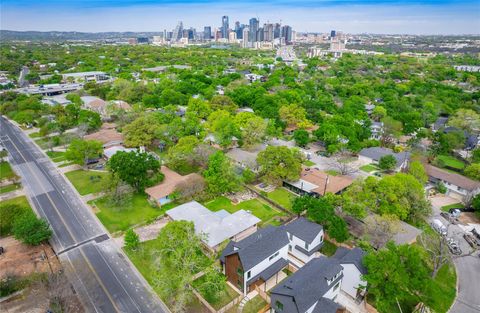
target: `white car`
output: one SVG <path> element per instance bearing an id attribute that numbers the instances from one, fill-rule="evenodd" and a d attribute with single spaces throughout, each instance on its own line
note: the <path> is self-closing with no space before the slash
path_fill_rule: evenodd
<path id="1" fill-rule="evenodd" d="M 436 219 L 434 219 L 431 224 L 432 228 L 441 235 L 444 236 L 448 235 L 447 234 L 447 228 L 440 220 Z"/>

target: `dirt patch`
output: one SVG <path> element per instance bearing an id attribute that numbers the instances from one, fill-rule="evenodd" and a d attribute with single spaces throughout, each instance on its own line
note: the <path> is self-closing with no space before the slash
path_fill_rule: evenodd
<path id="1" fill-rule="evenodd" d="M 61 267 L 56 256 L 50 246 L 46 244 L 38 246 L 29 246 L 22 243 L 12 237 L 7 237 L 3 238 L 0 238 L 0 246 L 4 247 L 5 251 L 0 257 L 0 279 L 7 277 L 5 276 L 13 275 L 21 277 L 24 277 L 34 273 L 57 271 Z"/>
<path id="2" fill-rule="evenodd" d="M 168 218 L 162 218 L 150 224 L 143 226 L 135 228 L 134 227 L 134 231 L 138 234 L 140 242 L 142 242 L 150 240 L 157 238 L 160 231 L 169 221 Z M 113 238 L 122 248 L 124 245 L 124 237 L 122 234 L 122 236 Z"/>
<path id="3" fill-rule="evenodd" d="M 459 219 L 460 223 L 467 225 L 468 224 L 480 224 L 480 218 L 473 212 L 463 212 L 462 214 L 461 212 Z"/>

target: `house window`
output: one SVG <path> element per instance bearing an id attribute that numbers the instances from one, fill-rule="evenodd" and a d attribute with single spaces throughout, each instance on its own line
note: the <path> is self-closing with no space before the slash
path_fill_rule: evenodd
<path id="1" fill-rule="evenodd" d="M 269 257 L 269 261 L 270 261 L 274 258 L 279 255 L 279 251 L 277 251 L 277 252 Z"/>
<path id="2" fill-rule="evenodd" d="M 276 310 L 281 311 L 283 311 L 283 307 L 284 308 L 282 303 L 277 300 L 275 303 L 275 306 Z"/>
<path id="3" fill-rule="evenodd" d="M 308 250 L 309 249 L 309 245 L 306 241 L 305 243 L 305 249 Z"/>
<path id="4" fill-rule="evenodd" d="M 251 277 L 251 271 L 248 271 L 247 274 L 247 279 L 250 279 Z"/>
<path id="5" fill-rule="evenodd" d="M 323 235 L 321 235 L 320 240 L 320 242 L 323 242 Z"/>
<path id="6" fill-rule="evenodd" d="M 292 250 L 292 245 L 290 245 L 288 247 L 290 253 Z"/>
<path id="7" fill-rule="evenodd" d="M 335 292 L 339 287 L 340 286 L 340 282 L 339 282 L 334 286 L 333 291 Z"/>

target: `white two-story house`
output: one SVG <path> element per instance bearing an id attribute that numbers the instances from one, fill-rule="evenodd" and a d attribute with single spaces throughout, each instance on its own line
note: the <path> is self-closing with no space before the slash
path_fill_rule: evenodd
<path id="1" fill-rule="evenodd" d="M 245 295 L 259 287 L 265 291 L 279 282 L 284 276 L 278 274 L 290 264 L 296 268 L 299 268 L 316 256 L 320 255 L 318 251 L 322 244 L 324 235 L 322 226 L 303 218 L 299 218 L 288 224 L 277 227 L 270 226 L 259 230 L 253 234 L 237 242 L 233 241 L 229 242 L 219 258 L 227 279 L 241 290 Z"/>

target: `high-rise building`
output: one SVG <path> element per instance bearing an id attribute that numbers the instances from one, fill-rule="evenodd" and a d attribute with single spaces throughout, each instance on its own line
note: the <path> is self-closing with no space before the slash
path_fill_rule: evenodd
<path id="1" fill-rule="evenodd" d="M 264 24 L 263 29 L 263 39 L 262 41 L 272 42 L 274 38 L 274 25 L 272 24 Z"/>
<path id="2" fill-rule="evenodd" d="M 282 37 L 281 36 L 281 24 L 279 23 L 275 23 L 274 27 L 273 36 L 274 39 Z"/>
<path id="3" fill-rule="evenodd" d="M 249 21 L 249 42 L 253 43 L 254 42 L 258 41 L 258 36 L 257 38 L 259 26 L 259 20 L 256 18 L 251 18 Z"/>
<path id="4" fill-rule="evenodd" d="M 210 26 L 205 26 L 204 29 L 204 39 L 206 40 L 210 40 L 212 37 L 212 31 Z"/>
<path id="5" fill-rule="evenodd" d="M 229 20 L 228 16 L 222 16 L 222 29 L 221 27 L 222 34 L 222 38 L 224 38 L 228 39 L 229 37 Z"/>
<path id="6" fill-rule="evenodd" d="M 250 31 L 248 27 L 244 27 L 242 31 L 242 47 L 244 48 L 248 48 L 249 46 L 249 35 Z"/>
<path id="7" fill-rule="evenodd" d="M 236 34 L 237 39 L 242 39 L 243 37 L 242 38 L 243 33 L 242 35 L 243 28 L 239 21 L 236 21 L 235 24 L 235 28 L 234 30 Z"/>
<path id="8" fill-rule="evenodd" d="M 257 34 L 257 38 L 256 38 L 257 40 L 255 41 L 259 42 L 264 41 L 264 32 L 262 27 L 258 29 Z"/>
<path id="9" fill-rule="evenodd" d="M 293 39 L 292 33 L 292 29 L 290 26 L 286 25 L 284 25 L 281 29 L 281 37 L 285 39 L 285 44 L 287 44 L 288 45 L 292 43 Z"/>
<path id="10" fill-rule="evenodd" d="M 236 32 L 234 31 L 230 31 L 229 34 L 228 40 L 230 43 L 234 43 L 237 42 Z"/>
<path id="11" fill-rule="evenodd" d="M 177 41 L 181 39 L 183 36 L 183 23 L 181 20 L 177 25 L 174 31 L 173 32 L 173 38 L 172 36 L 173 41 Z"/>
<path id="12" fill-rule="evenodd" d="M 335 30 L 331 30 L 330 37 L 332 38 L 336 37 L 336 31 Z"/>

